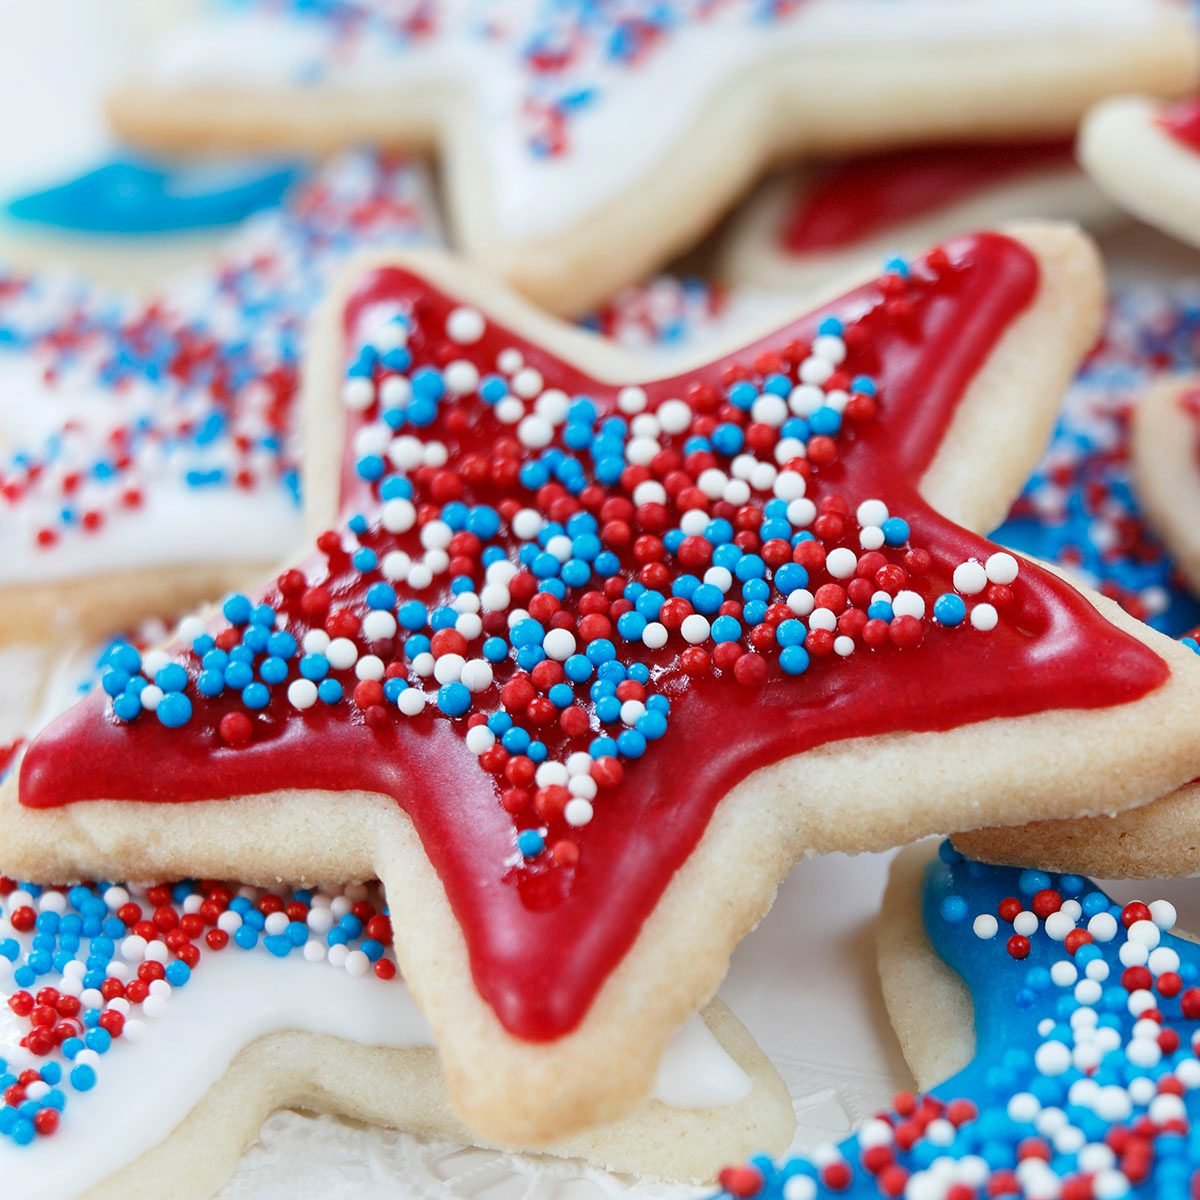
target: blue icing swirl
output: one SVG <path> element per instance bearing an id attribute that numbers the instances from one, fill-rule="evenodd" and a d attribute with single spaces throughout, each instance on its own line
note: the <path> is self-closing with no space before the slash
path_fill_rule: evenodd
<path id="1" fill-rule="evenodd" d="M 908 1200 L 967 1200 L 1020 1195 L 1054 1200 L 1187 1199 L 1200 1184 L 1200 1069 L 1193 1042 L 1200 1030 L 1200 947 L 1173 935 L 1174 908 L 1162 902 L 1140 908 L 1119 905 L 1086 878 L 994 867 L 963 859 L 947 842 L 926 873 L 922 902 L 925 929 L 938 955 L 964 979 L 974 1004 L 977 1054 L 967 1066 L 923 1097 L 897 1096 L 895 1109 L 871 1120 L 833 1150 L 776 1164 L 762 1157 L 722 1173 L 722 1185 L 730 1195 L 778 1200 L 809 1200 L 827 1196 L 903 1196 Z M 1001 913 L 1002 901 L 1013 899 L 1021 914 Z"/>
<path id="2" fill-rule="evenodd" d="M 7 215 L 20 222 L 89 234 L 139 235 L 173 233 L 234 225 L 261 210 L 278 207 L 288 190 L 303 174 L 302 167 L 277 162 L 222 164 L 176 167 L 133 158 L 114 160 L 67 181 L 10 200 L 6 206 Z"/>

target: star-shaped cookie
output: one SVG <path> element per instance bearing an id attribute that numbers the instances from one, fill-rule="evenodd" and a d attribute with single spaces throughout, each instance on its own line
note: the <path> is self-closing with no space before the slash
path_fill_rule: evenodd
<path id="1" fill-rule="evenodd" d="M 105 884 L 61 889 L 25 887 L 0 876 L 0 989 L 6 1017 L 0 1037 L 0 1167 L 8 1181 L 48 1198 L 139 1193 L 202 1200 L 218 1192 L 269 1112 L 291 1105 L 390 1126 L 440 1141 L 473 1141 L 449 1107 L 428 1026 L 397 973 L 389 919 L 377 884 L 326 891 L 248 888 L 212 882 L 149 887 Z M 619 1124 L 559 1142 L 551 1152 L 642 1177 L 711 1182 L 725 1160 L 767 1144 L 782 1150 L 793 1129 L 790 1101 L 781 1080 L 730 1011 L 716 1001 L 678 1033 L 658 1067 L 653 1099 Z"/>
<path id="2" fill-rule="evenodd" d="M 125 655 L 93 696 L 43 732 L 0 797 L 0 860 L 32 879 L 174 874 L 318 882 L 380 876 L 388 892 L 401 968 L 436 1035 L 454 1105 L 484 1137 L 534 1145 L 613 1118 L 646 1094 L 666 1039 L 717 987 L 736 941 L 762 917 L 785 870 L 803 853 L 888 846 L 937 830 L 1136 804 L 1190 776 L 1200 761 L 1200 740 L 1186 698 L 1199 665 L 1188 651 L 968 531 L 996 523 L 1050 426 L 1057 397 L 1098 323 L 1099 278 L 1090 245 L 1071 229 L 1034 227 L 960 240 L 904 264 L 771 333 L 669 378 L 640 382 L 636 362 L 540 315 L 446 258 L 396 259 L 358 268 L 327 310 L 306 384 L 308 503 L 339 525 L 316 536 L 316 551 L 250 595 L 236 594 L 162 653 Z M 1166 734 L 1162 750 L 1129 735 L 1143 726 Z"/>
<path id="3" fill-rule="evenodd" d="M 348 0 L 332 5 L 259 0 L 233 8 L 222 6 L 172 35 L 111 101 L 117 131 L 137 143 L 172 151 L 234 148 L 308 150 L 361 141 L 439 150 L 445 169 L 452 223 L 465 252 L 556 312 L 580 312 L 695 243 L 769 162 L 783 157 L 929 141 L 1069 135 L 1090 103 L 1124 89 L 1173 96 L 1193 83 L 1198 51 L 1185 15 L 1160 0 L 1009 0 L 1001 7 L 940 0 L 673 0 L 664 4 L 560 5 L 524 0 L 508 3 Z"/>

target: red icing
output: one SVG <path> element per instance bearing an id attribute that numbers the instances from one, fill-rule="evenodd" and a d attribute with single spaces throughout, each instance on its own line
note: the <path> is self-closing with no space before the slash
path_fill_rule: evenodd
<path id="1" fill-rule="evenodd" d="M 11 767 L 24 743 L 24 739 L 17 739 L 8 744 L 0 745 L 0 776 L 4 775 Z"/>
<path id="2" fill-rule="evenodd" d="M 842 249 L 899 223 L 919 218 L 969 199 L 988 188 L 1040 170 L 1066 167 L 1074 162 L 1071 142 L 1055 142 L 910 149 L 852 159 L 823 170 L 811 185 L 801 189 L 782 226 L 782 246 L 786 252 L 797 255 Z"/>
<path id="3" fill-rule="evenodd" d="M 1180 143 L 1195 151 L 1200 151 L 1200 98 L 1179 101 L 1165 106 L 1160 111 L 1157 118 L 1159 125 Z"/>
<path id="4" fill-rule="evenodd" d="M 124 726 L 106 713 L 106 697 L 93 695 L 41 734 L 23 761 L 21 802 L 36 809 L 112 796 L 160 802 L 212 799 L 294 787 L 336 791 L 359 788 L 391 795 L 409 812 L 466 937 L 475 984 L 508 1031 L 530 1040 L 556 1039 L 574 1028 L 701 836 L 720 797 L 758 767 L 834 740 L 907 730 L 946 730 L 977 721 L 1067 707 L 1093 708 L 1133 701 L 1162 683 L 1169 672 L 1158 656 L 1102 619 L 1081 596 L 1045 572 L 1024 563 L 1009 606 L 992 632 L 931 627 L 917 649 L 858 649 L 850 658 L 817 658 L 806 675 L 786 679 L 773 664 L 763 687 L 749 691 L 725 676 L 683 677 L 673 651 L 618 650 L 662 668 L 654 685 L 672 697 L 670 729 L 640 760 L 625 763 L 624 782 L 597 797 L 594 821 L 579 831 L 551 821 L 548 844 L 569 833 L 579 849 L 576 861 L 557 866 L 548 854 L 524 864 L 514 849 L 514 820 L 497 800 L 498 785 L 464 744 L 465 721 L 431 715 L 372 724 L 350 703 L 295 712 L 278 692 L 243 748 L 221 746 L 215 730 L 221 716 L 240 708 L 235 696 L 199 704 L 187 728 L 169 731 L 148 715 Z M 929 550 L 934 566 L 919 582 L 929 598 L 947 589 L 954 564 L 991 553 L 988 544 L 930 510 L 915 490 L 969 382 L 1009 323 L 1029 305 L 1038 283 L 1037 263 L 1021 245 L 997 235 L 957 241 L 936 266 L 922 266 L 903 312 L 872 284 L 734 355 L 687 375 L 645 385 L 651 401 L 684 394 L 697 381 L 722 386 L 728 369 L 807 337 L 825 312 L 861 321 L 849 364 L 880 382 L 878 417 L 840 435 L 841 459 L 817 473 L 810 496 L 833 488 L 855 500 L 877 496 L 912 524 L 912 544 Z M 401 269 L 380 269 L 365 277 L 345 315 L 352 334 L 380 303 L 411 302 L 418 327 L 439 331 L 454 301 Z M 592 395 L 602 410 L 612 411 L 616 392 L 491 323 L 480 344 L 456 351 L 491 369 L 501 348 L 516 345 L 552 386 Z M 363 594 L 362 578 L 335 560 L 330 583 L 336 602 Z M 459 453 L 487 450 L 497 433 L 490 413 L 461 438 Z M 289 627 L 300 630 L 295 599 L 284 602 L 273 585 L 263 593 L 290 614 Z M 355 507 L 371 501 L 366 484 L 348 487 Z M 326 561 L 318 554 L 305 565 L 311 578 L 320 578 Z M 426 346 L 416 334 L 410 341 L 420 363 Z M 264 871 L 269 869 L 269 830 L 264 830 Z M 551 758 L 560 757 L 562 742 L 549 737 Z M 522 815 L 516 827 L 541 824 L 535 816 Z M 446 407 L 431 433 L 445 433 Z M 348 413 L 351 434 L 363 416 Z M 412 534 L 390 540 L 412 546 Z"/>

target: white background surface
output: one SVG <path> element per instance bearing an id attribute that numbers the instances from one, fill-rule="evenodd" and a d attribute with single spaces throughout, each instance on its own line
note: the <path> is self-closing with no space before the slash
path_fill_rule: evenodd
<path id="1" fill-rule="evenodd" d="M 832 857 L 801 864 L 785 884 L 771 916 L 739 949 L 721 995 L 743 1020 L 782 1073 L 795 1099 L 801 1126 L 796 1145 L 806 1146 L 847 1133 L 851 1123 L 887 1101 L 894 1090 L 910 1083 L 878 994 L 871 925 L 879 907 L 888 856 Z M 96 98 L 138 45 L 139 33 L 177 4 L 177 0 L 0 0 L 0 196 L 94 163 L 105 152 L 106 136 Z M 538 1165 L 482 1152 L 420 1146 L 402 1135 L 292 1114 L 276 1114 L 224 1193 L 226 1200 L 299 1200 L 336 1197 L 485 1196 L 499 1200 L 550 1196 L 563 1189 L 579 1200 L 624 1189 L 622 1182 L 589 1174 L 570 1164 Z M 1194 257 L 1152 236 L 1138 235 L 1118 247 L 1118 270 L 1127 278 L 1144 269 L 1136 265 L 1148 253 L 1147 277 L 1160 278 L 1196 265 Z M 1192 883 L 1166 888 L 1185 919 L 1200 917 Z M 1151 899 L 1165 889 L 1125 888 L 1123 894 Z"/>

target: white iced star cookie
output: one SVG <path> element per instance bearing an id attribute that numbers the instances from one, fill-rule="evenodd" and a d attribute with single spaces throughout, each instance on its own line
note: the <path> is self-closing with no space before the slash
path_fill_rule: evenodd
<path id="1" fill-rule="evenodd" d="M 444 162 L 453 225 L 464 250 L 554 311 L 581 311 L 696 242 L 772 159 L 927 141 L 1067 135 L 1094 100 L 1131 87 L 1169 96 L 1187 88 L 1197 69 L 1195 42 L 1184 15 L 1160 0 L 1020 0 L 965 6 L 957 0 L 804 0 L 800 3 L 741 0 L 715 7 L 700 0 L 654 5 L 551 5 L 535 0 L 480 6 L 470 0 L 392 5 L 356 0 L 330 8 L 259 2 L 230 11 L 227 7 L 171 36 L 113 98 L 111 109 L 118 130 L 137 143 L 170 150 L 229 148 L 320 149 L 354 140 L 438 148 Z M 1037 104 L 1019 103 L 1014 78 Z"/>
<path id="2" fill-rule="evenodd" d="M 0 645 L 32 645 L 57 638 L 87 642 L 150 615 L 177 615 L 255 575 L 292 549 L 301 533 L 296 436 L 300 361 L 309 314 L 336 268 L 362 247 L 402 247 L 439 236 L 421 167 L 366 152 L 340 155 L 292 187 L 282 205 L 247 220 L 213 263 L 165 282 L 150 296 L 113 292 L 72 274 L 41 271 L 0 276 Z"/>

